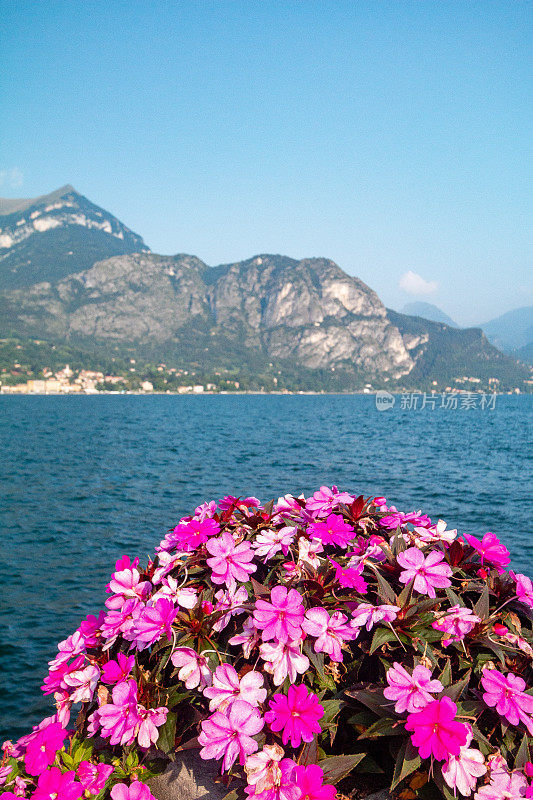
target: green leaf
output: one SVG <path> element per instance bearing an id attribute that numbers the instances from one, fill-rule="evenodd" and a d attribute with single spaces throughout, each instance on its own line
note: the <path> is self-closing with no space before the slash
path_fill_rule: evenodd
<path id="1" fill-rule="evenodd" d="M 378 593 L 381 599 L 385 601 L 385 603 L 394 604 L 396 597 L 395 593 L 392 587 L 383 577 L 378 569 L 371 564 L 369 564 L 372 568 L 377 579 L 379 589 Z"/>
<path id="2" fill-rule="evenodd" d="M 487 584 L 485 584 L 481 595 L 474 607 L 474 613 L 482 619 L 480 620 L 485 620 L 489 615 L 489 589 Z"/>
<path id="3" fill-rule="evenodd" d="M 401 746 L 396 760 L 392 782 L 390 788 L 392 790 L 396 788 L 400 782 L 413 772 L 420 766 L 422 761 L 417 750 L 412 744 L 411 740 L 408 738 Z"/>
<path id="4" fill-rule="evenodd" d="M 320 725 L 323 731 L 328 731 L 330 736 L 330 742 L 332 746 L 338 727 L 338 715 L 344 703 L 337 699 L 332 699 L 328 700 L 321 700 L 321 703 L 324 709 L 324 714 L 320 721 Z"/>
<path id="5" fill-rule="evenodd" d="M 438 679 L 445 687 L 449 685 L 451 681 L 452 677 L 451 667 L 451 663 L 450 659 L 447 659 L 446 664 L 442 671 L 438 677 Z"/>
<path id="6" fill-rule="evenodd" d="M 236 790 L 232 790 L 221 799 L 224 800 L 239 800 L 239 796 L 237 791 Z"/>
<path id="7" fill-rule="evenodd" d="M 378 649 L 383 645 L 390 641 L 397 641 L 396 636 L 390 628 L 386 627 L 377 627 L 374 634 L 369 652 L 369 655 L 371 655 Z"/>
<path id="8" fill-rule="evenodd" d="M 529 752 L 528 735 L 524 734 L 519 748 L 516 757 L 514 767 L 516 769 L 523 769 L 524 765 L 530 760 L 529 756 Z"/>
<path id="9" fill-rule="evenodd" d="M 172 712 L 167 715 L 167 718 L 165 724 L 159 728 L 159 737 L 157 741 L 157 747 L 167 754 L 168 754 L 174 751 L 176 730 L 177 714 Z"/>
<path id="10" fill-rule="evenodd" d="M 370 739 L 377 738 L 381 736 L 392 736 L 403 735 L 405 732 L 403 725 L 398 719 L 388 718 L 385 717 L 378 720 L 369 727 L 364 733 L 360 734 L 359 739 Z"/>
<path id="11" fill-rule="evenodd" d="M 468 685 L 471 677 L 471 672 L 469 671 L 466 677 L 452 685 L 446 687 L 443 692 L 443 695 L 449 697 L 452 701 L 457 702 Z"/>
<path id="12" fill-rule="evenodd" d="M 322 760 L 318 762 L 318 766 L 324 771 L 324 783 L 329 784 L 336 784 L 349 774 L 365 757 L 367 753 L 356 753 L 358 754 L 333 756 Z"/>
<path id="13" fill-rule="evenodd" d="M 463 602 L 462 601 L 456 593 L 449 587 L 448 586 L 445 590 L 446 594 L 452 605 L 456 605 L 463 606 Z"/>
<path id="14" fill-rule="evenodd" d="M 318 759 L 317 757 L 318 753 L 318 745 L 317 738 L 315 735 L 311 742 L 305 743 L 301 751 L 299 759 L 299 763 L 304 766 L 311 764 L 315 764 Z"/>

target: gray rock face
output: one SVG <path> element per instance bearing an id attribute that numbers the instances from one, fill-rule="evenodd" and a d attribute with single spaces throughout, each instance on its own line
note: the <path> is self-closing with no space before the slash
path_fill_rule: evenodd
<path id="1" fill-rule="evenodd" d="M 159 800 L 218 800 L 222 800 L 231 791 L 220 782 L 214 782 L 220 777 L 217 767 L 218 762 L 204 761 L 199 757 L 197 750 L 190 750 L 176 753 L 175 761 L 170 763 L 163 773 L 151 779 L 148 784 L 153 795 Z M 234 781 L 232 787 L 236 786 Z"/>
<path id="2" fill-rule="evenodd" d="M 325 259 L 306 259 L 298 262 L 285 257 L 263 255 L 244 262 L 210 268 L 194 257 L 182 255 L 171 257 L 142 253 L 115 257 L 96 264 L 90 269 L 53 284 L 42 283 L 23 291 L 4 292 L 3 297 L 10 310 L 10 315 L 24 330 L 54 337 L 71 338 L 90 336 L 100 340 L 147 341 L 163 342 L 177 339 L 192 326 L 200 326 L 213 337 L 233 338 L 249 348 L 258 348 L 271 357 L 297 359 L 303 366 L 329 368 L 341 365 L 395 378 L 409 373 L 414 363 L 398 330 L 390 321 L 385 308 L 375 293 L 359 280 L 347 275 L 332 261 Z"/>

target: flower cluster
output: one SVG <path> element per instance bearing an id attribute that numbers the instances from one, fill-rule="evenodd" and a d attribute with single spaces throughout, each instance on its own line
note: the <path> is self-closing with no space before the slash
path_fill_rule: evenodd
<path id="1" fill-rule="evenodd" d="M 463 536 L 417 511 L 402 513 L 381 497 L 363 497 L 323 486 L 310 497 L 286 495 L 263 506 L 256 497 L 228 497 L 201 505 L 166 534 L 146 568 L 125 555 L 116 564 L 101 613 L 86 618 L 72 635 L 59 644 L 41 688 L 55 700 L 55 713 L 16 742 L 5 742 L 0 770 L 0 797 L 70 800 L 97 795 L 114 800 L 151 800 L 150 778 L 161 766 L 161 753 L 171 754 L 179 747 L 197 747 L 199 758 L 214 762 L 232 788 L 251 800 L 333 800 L 374 771 L 383 788 L 400 791 L 400 798 L 472 796 L 474 800 L 533 797 L 530 743 L 533 735 L 533 589 L 529 577 L 509 571 L 510 554 L 494 533 Z"/>

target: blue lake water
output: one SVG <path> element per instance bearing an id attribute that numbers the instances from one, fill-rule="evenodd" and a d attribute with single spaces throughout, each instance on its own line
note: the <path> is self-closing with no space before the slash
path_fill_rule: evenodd
<path id="1" fill-rule="evenodd" d="M 50 711 L 49 701 L 38 689 L 58 641 L 66 637 L 87 613 L 98 611 L 105 600 L 104 588 L 117 557 L 127 553 L 145 560 L 170 526 L 201 502 L 228 494 L 255 494 L 265 501 L 285 493 L 311 492 L 324 483 L 357 493 L 384 495 L 404 511 L 421 508 L 433 518 L 445 518 L 450 526 L 479 536 L 489 529 L 499 534 L 512 553 L 514 569 L 533 574 L 533 555 L 530 456 L 533 397 L 497 397 L 494 410 L 469 409 L 401 410 L 399 399 L 392 411 L 377 412 L 373 396 L 144 396 L 16 397 L 0 396 L 0 524 L 2 547 L 0 558 L 0 740 L 21 735 Z"/>

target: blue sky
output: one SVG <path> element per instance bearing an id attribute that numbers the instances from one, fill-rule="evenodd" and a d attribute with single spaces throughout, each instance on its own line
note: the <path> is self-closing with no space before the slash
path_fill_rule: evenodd
<path id="1" fill-rule="evenodd" d="M 0 195 L 34 197 L 68 182 L 142 235 L 153 250 L 164 253 L 191 252 L 211 264 L 240 260 L 261 252 L 330 257 L 376 290 L 385 303 L 397 308 L 416 298 L 438 304 L 461 324 L 476 324 L 514 307 L 532 303 L 531 112 L 532 5 L 528 2 L 397 0 L 393 2 L 240 0 L 64 2 L 51 0 L 45 3 L 0 0 L 3 32 L 0 71 L 2 114 L 0 141 Z"/>

